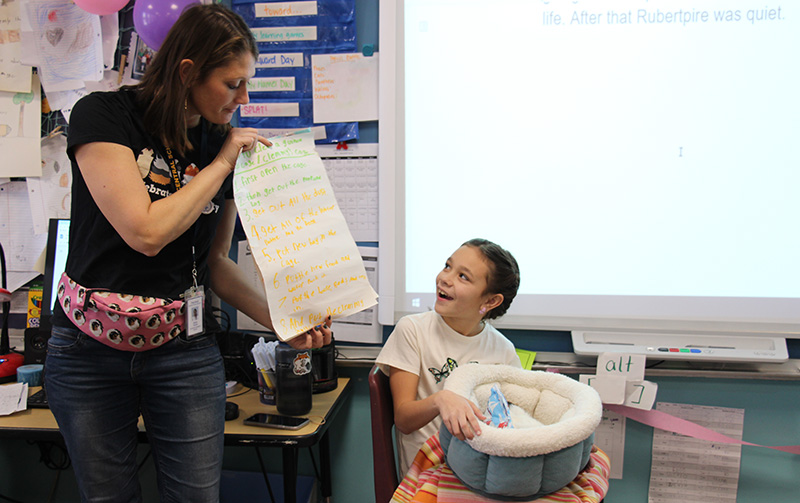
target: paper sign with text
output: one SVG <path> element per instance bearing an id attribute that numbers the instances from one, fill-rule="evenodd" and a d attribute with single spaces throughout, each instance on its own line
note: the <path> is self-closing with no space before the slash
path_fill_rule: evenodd
<path id="1" fill-rule="evenodd" d="M 645 355 L 640 355 L 624 353 L 603 353 L 597 357 L 597 365 L 596 372 L 598 376 L 603 375 L 619 375 L 623 376 L 630 381 L 640 381 L 644 379 L 646 359 Z"/>
<path id="2" fill-rule="evenodd" d="M 631 407 L 647 410 L 651 409 L 655 401 L 658 387 L 656 383 L 644 380 L 646 357 L 642 355 L 637 355 L 625 353 L 603 353 L 597 357 L 596 375 L 580 375 L 580 382 L 588 385 L 598 391 L 604 404 L 621 404 Z"/>
<path id="3" fill-rule="evenodd" d="M 279 338 L 284 341 L 302 333 L 323 322 L 328 314 L 335 318 L 357 313 L 377 303 L 377 294 L 369 283 L 361 257 L 337 203 L 323 164 L 315 148 L 312 131 L 291 136 L 271 138 L 272 148 L 259 144 L 254 150 L 240 155 L 234 174 L 234 196 L 240 218 L 257 265 L 263 279 L 274 329 Z"/>
<path id="4" fill-rule="evenodd" d="M 368 57 L 360 53 L 353 54 L 312 54 L 312 71 L 314 88 L 313 97 L 314 124 L 323 123 L 378 120 L 378 54 Z"/>

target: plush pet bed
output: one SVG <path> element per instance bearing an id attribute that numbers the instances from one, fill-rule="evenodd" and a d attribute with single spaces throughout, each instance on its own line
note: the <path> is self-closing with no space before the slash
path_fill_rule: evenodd
<path id="1" fill-rule="evenodd" d="M 447 463 L 459 480 L 472 490 L 492 498 L 512 501 L 533 499 L 557 491 L 573 480 L 589 461 L 595 430 L 602 418 L 602 402 L 597 392 L 590 387 L 568 377 L 554 373 L 524 370 L 504 365 L 470 364 L 456 368 L 448 377 L 444 388 L 473 401 L 481 409 L 485 411 L 492 386 L 497 383 L 509 404 L 513 428 L 500 428 L 482 424 L 481 435 L 464 442 L 451 435 L 443 424 L 440 429 L 440 439 Z"/>

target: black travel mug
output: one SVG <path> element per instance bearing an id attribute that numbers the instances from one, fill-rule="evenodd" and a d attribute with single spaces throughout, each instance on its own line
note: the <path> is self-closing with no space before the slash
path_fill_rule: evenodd
<path id="1" fill-rule="evenodd" d="M 313 383 L 312 392 L 315 394 L 327 392 L 336 389 L 338 381 L 335 365 L 335 343 L 332 339 L 331 343 L 320 348 L 311 349 Z"/>
<path id="2" fill-rule="evenodd" d="M 276 349 L 276 407 L 280 414 L 296 416 L 308 413 L 312 407 L 312 390 L 313 382 L 311 350 L 296 350 L 287 345 L 281 344 Z"/>

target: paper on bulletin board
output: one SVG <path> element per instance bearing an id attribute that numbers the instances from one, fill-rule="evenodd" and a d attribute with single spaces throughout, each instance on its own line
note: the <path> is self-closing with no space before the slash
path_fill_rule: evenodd
<path id="1" fill-rule="evenodd" d="M 0 177 L 18 177 L 41 176 L 41 160 L 40 147 L 41 95 L 38 77 L 34 73 L 32 79 L 31 92 L 24 93 L 4 92 L 0 91 L 0 160 Z"/>
<path id="2" fill-rule="evenodd" d="M 251 249 L 247 240 L 238 241 L 237 256 L 237 266 L 242 272 L 249 283 L 256 288 L 264 288 L 264 283 L 253 258 Z M 236 326 L 237 330 L 248 331 L 264 331 L 268 329 L 248 316 L 241 312 L 236 312 Z"/>
<path id="3" fill-rule="evenodd" d="M 3 246 L 6 258 L 7 284 L 7 289 L 13 292 L 40 274 L 36 269 L 38 259 L 46 247 L 47 234 L 34 234 L 28 199 L 27 187 L 24 181 L 11 181 L 0 186 L 0 215 L 13 215 L 15 218 L 0 218 L 0 242 Z"/>
<path id="4" fill-rule="evenodd" d="M 116 12 L 112 14 L 100 16 L 102 40 L 103 67 L 105 72 L 111 70 L 114 65 L 115 55 L 117 50 L 119 38 L 119 16 Z"/>
<path id="5" fill-rule="evenodd" d="M 733 443 L 711 442 L 655 428 L 653 432 L 648 502 L 695 502 L 736 503 L 741 463 L 741 445 Z M 714 430 L 721 434 L 738 440 L 742 440 L 745 409 L 661 402 L 656 406 L 660 411 Z M 761 501 L 771 500 L 766 498 Z"/>
<path id="6" fill-rule="evenodd" d="M 292 136 L 272 138 L 273 146 L 269 147 L 260 144 L 252 151 L 241 154 L 234 173 L 234 198 L 252 253 L 263 279 L 275 333 L 284 341 L 302 333 L 323 322 L 326 316 L 331 315 L 335 319 L 356 313 L 377 304 L 377 294 L 369 283 L 361 257 L 337 203 L 323 164 L 314 146 L 313 133 L 309 131 Z"/>
<path id="7" fill-rule="evenodd" d="M 31 92 L 31 81 L 32 67 L 22 64 L 21 22 L 20 11 L 20 2 L 13 1 L 11 2 L 3 2 L 0 6 L 0 90 L 16 92 Z"/>
<path id="8" fill-rule="evenodd" d="M 614 479 L 622 479 L 623 475 L 626 421 L 625 417 L 617 413 L 604 408 L 602 414 L 602 419 L 595 432 L 595 445 L 606 453 L 610 459 L 610 471 L 609 478 Z"/>
<path id="9" fill-rule="evenodd" d="M 378 120 L 378 52 L 368 57 L 358 53 L 338 54 L 312 55 L 312 67 L 314 88 L 313 97 L 314 123 L 353 122 Z"/>
<path id="10" fill-rule="evenodd" d="M 27 24 L 23 19 L 23 26 L 28 25 L 34 34 L 35 47 L 37 52 L 38 68 L 45 91 L 50 92 L 84 88 L 84 81 L 99 81 L 103 75 L 103 44 L 100 17 L 84 10 L 70 0 L 41 0 L 26 4 L 27 10 L 22 15 L 27 18 Z"/>
<path id="11" fill-rule="evenodd" d="M 382 343 L 382 328 L 378 321 L 377 304 L 362 311 L 337 320 L 336 327 L 336 340 L 342 342 L 355 342 L 369 344 Z M 378 247 L 363 247 L 359 246 L 358 249 L 363 262 L 370 285 L 377 290 L 378 286 Z"/>
<path id="12" fill-rule="evenodd" d="M 70 218 L 72 177 L 71 166 L 66 151 L 67 140 L 64 134 L 56 134 L 48 137 L 42 138 L 41 145 L 42 172 L 41 177 L 30 177 L 26 179 L 33 223 L 34 234 L 46 233 L 49 219 L 54 218 Z"/>

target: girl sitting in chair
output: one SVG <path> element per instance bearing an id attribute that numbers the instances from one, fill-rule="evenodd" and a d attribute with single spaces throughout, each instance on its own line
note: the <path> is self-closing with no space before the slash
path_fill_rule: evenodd
<path id="1" fill-rule="evenodd" d="M 399 462 L 401 474 L 405 474 L 419 449 L 427 439 L 437 433 L 442 421 L 453 435 L 463 440 L 480 434 L 480 422 L 486 418 L 473 402 L 443 389 L 445 380 L 452 368 L 472 362 L 521 366 L 513 344 L 486 321 L 500 317 L 507 311 L 518 290 L 520 278 L 517 262 L 509 252 L 486 239 L 472 239 L 461 246 L 448 258 L 443 269 L 437 276 L 435 310 L 406 316 L 400 319 L 375 362 L 389 376 L 395 413 L 395 425 L 398 432 Z"/>
<path id="2" fill-rule="evenodd" d="M 517 262 L 509 252 L 486 239 L 473 239 L 466 242 L 449 257 L 436 279 L 436 300 L 434 310 L 401 318 L 375 362 L 390 379 L 401 474 L 406 475 L 392 497 L 392 503 L 423 503 L 433 501 L 444 503 L 487 501 L 485 497 L 472 491 L 461 482 L 445 462 L 445 455 L 439 440 L 439 429 L 442 423 L 453 436 L 465 441 L 481 434 L 481 423 L 487 418 L 473 402 L 444 388 L 444 382 L 453 368 L 470 363 L 499 364 L 522 367 L 512 343 L 485 321 L 497 318 L 506 313 L 518 290 L 520 278 Z M 556 492 L 536 499 L 537 503 L 557 502 L 598 503 L 608 491 L 609 456 L 593 447 L 590 461 L 574 480 Z"/>

